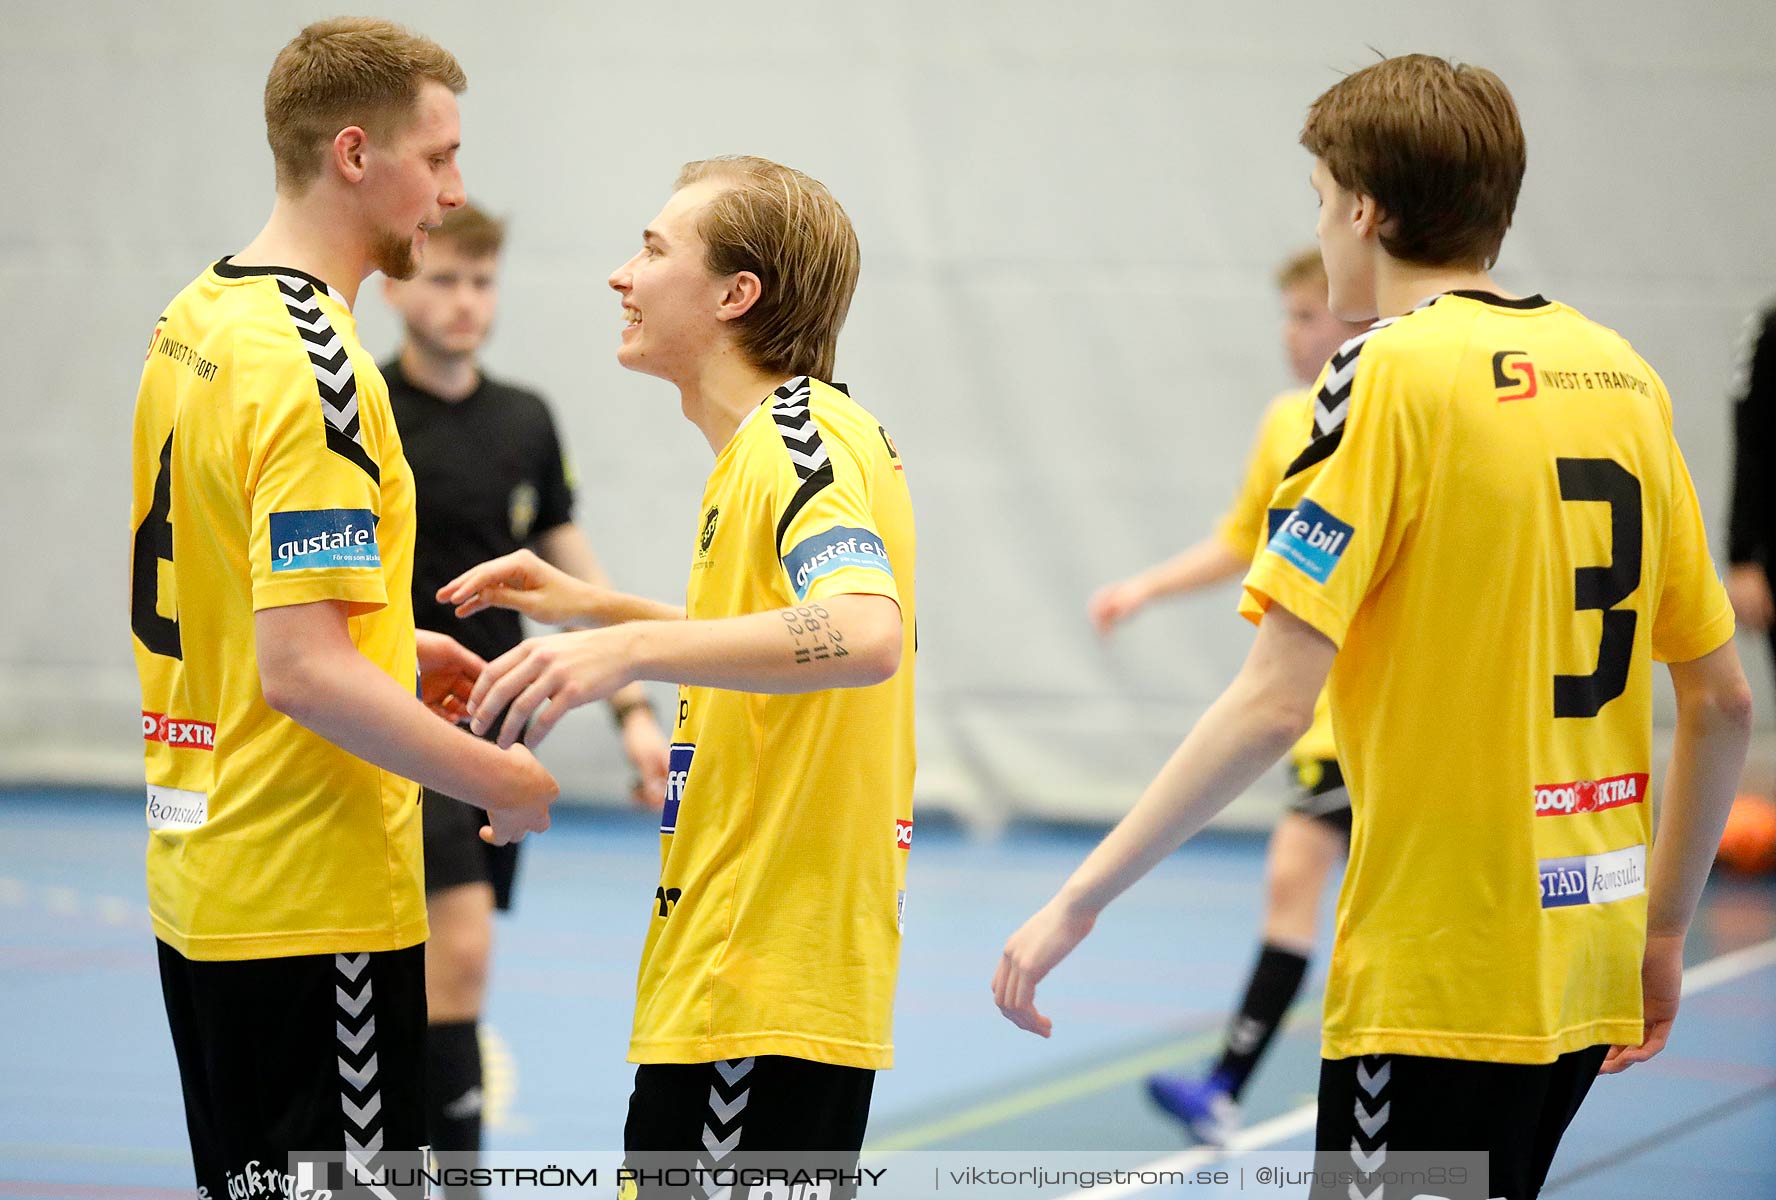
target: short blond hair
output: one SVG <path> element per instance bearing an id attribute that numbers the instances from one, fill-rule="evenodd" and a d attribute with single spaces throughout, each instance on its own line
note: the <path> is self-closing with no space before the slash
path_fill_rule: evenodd
<path id="1" fill-rule="evenodd" d="M 1328 286 L 1328 279 L 1320 251 L 1315 247 L 1293 253 L 1277 267 L 1274 278 L 1277 288 L 1282 292 L 1301 285 L 1315 285 L 1323 296 Z"/>
<path id="2" fill-rule="evenodd" d="M 1493 71 L 1417 53 L 1383 60 L 1345 77 L 1312 103 L 1300 139 L 1344 189 L 1373 197 L 1388 219 L 1380 244 L 1393 258 L 1422 265 L 1490 267 L 1496 260 L 1513 215 L 1526 166 L 1526 144 L 1516 107 L 1508 89 Z"/>
<path id="3" fill-rule="evenodd" d="M 391 134 L 411 112 L 424 81 L 436 81 L 458 95 L 467 88 L 466 76 L 456 58 L 436 43 L 383 19 L 343 17 L 311 23 L 280 51 L 267 78 L 264 97 L 265 118 L 280 194 L 300 195 L 321 172 L 326 147 L 341 129 L 356 125 L 378 134 Z"/>
<path id="4" fill-rule="evenodd" d="M 679 174 L 674 190 L 708 179 L 728 185 L 698 215 L 698 232 L 706 247 L 706 267 L 717 276 L 749 271 L 760 277 L 762 296 L 735 324 L 738 346 L 758 368 L 787 375 L 808 375 L 831 382 L 835 366 L 837 341 L 854 293 L 860 269 L 860 248 L 848 215 L 822 183 L 801 172 L 766 159 L 749 156 L 726 156 L 687 163 Z"/>
<path id="5" fill-rule="evenodd" d="M 481 258 L 498 254 L 502 249 L 506 233 L 506 223 L 469 202 L 447 212 L 440 226 L 431 233 L 430 240 L 434 243 L 448 243 L 464 256 L 471 258 Z"/>

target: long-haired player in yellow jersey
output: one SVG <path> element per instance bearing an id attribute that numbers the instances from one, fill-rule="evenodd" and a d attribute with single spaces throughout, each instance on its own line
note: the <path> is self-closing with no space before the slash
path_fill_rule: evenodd
<path id="1" fill-rule="evenodd" d="M 875 1071 L 892 1065 L 891 1023 L 913 821 L 914 525 L 899 451 L 880 422 L 829 380 L 861 260 L 849 218 L 822 183 L 757 157 L 688 163 L 637 254 L 609 277 L 626 317 L 618 361 L 671 383 L 716 457 L 691 534 L 687 603 L 684 610 L 578 582 L 524 550 L 473 569 L 439 592 L 465 614 L 496 603 L 542 619 L 610 626 L 532 639 L 490 664 L 470 702 L 478 732 L 510 705 L 499 739 L 510 745 L 534 714 L 533 740 L 569 710 L 641 678 L 680 684 L 662 833 L 660 886 L 646 902 L 649 917 L 629 1056 L 638 1066 L 624 1137 L 633 1165 L 649 1155 L 699 1153 L 715 1167 L 746 1151 L 829 1151 L 853 1156 L 864 1135 Z"/>
<path id="2" fill-rule="evenodd" d="M 1290 767 L 1299 791 L 1271 834 L 1267 852 L 1266 897 L 1261 949 L 1215 1068 L 1206 1078 L 1168 1072 L 1148 1078 L 1153 1100 L 1205 1142 L 1222 1145 L 1237 1125 L 1240 1093 L 1287 1014 L 1305 978 L 1317 931 L 1320 897 L 1328 875 L 1348 848 L 1351 820 L 1349 795 L 1337 760 L 1328 701 L 1323 691 L 1316 705 L 1312 728 L 1290 750 Z M 1366 324 L 1340 320 L 1327 309 L 1327 277 L 1317 249 L 1308 249 L 1287 259 L 1276 274 L 1284 306 L 1283 342 L 1290 368 L 1301 387 L 1277 397 L 1265 413 L 1236 501 L 1210 536 L 1147 570 L 1099 589 L 1089 601 L 1089 617 L 1102 636 L 1154 600 L 1188 593 L 1235 577 L 1247 570 L 1285 510 L 1271 510 L 1272 496 L 1312 430 L 1312 386 L 1325 362 Z"/>
<path id="3" fill-rule="evenodd" d="M 1310 723 L 1315 697 L 1329 676 L 1335 735 L 1353 798 L 1354 826 L 1326 995 L 1316 1144 L 1349 1171 L 1370 1171 L 1391 1151 L 1486 1150 L 1492 1196 L 1535 1197 L 1564 1131 L 1599 1072 L 1621 1070 L 1663 1048 L 1678 1010 L 1684 940 L 1733 798 L 1750 735 L 1750 695 L 1732 641 L 1733 615 L 1714 567 L 1663 383 L 1625 340 L 1556 301 L 1504 294 L 1488 275 L 1514 210 L 1527 156 L 1515 105 L 1500 79 L 1486 70 L 1410 54 L 1350 74 L 1312 104 L 1304 130 L 1334 314 L 1378 320 L 1330 360 L 1315 393 L 1314 436 L 1291 465 L 1274 505 L 1291 509 L 1246 578 L 1242 611 L 1261 625 L 1247 662 L 1132 809 L 1058 893 L 1007 942 L 992 985 L 1002 1012 L 1019 1026 L 1046 1035 L 1052 1023 L 1034 1007 L 1035 985 L 1088 934 L 1099 911 L 1256 778 Z M 1649 796 L 1653 661 L 1669 663 L 1679 716 L 1655 842 Z"/>

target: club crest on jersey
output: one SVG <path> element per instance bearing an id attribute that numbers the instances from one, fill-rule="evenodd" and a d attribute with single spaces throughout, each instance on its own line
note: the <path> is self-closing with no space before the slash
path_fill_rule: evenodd
<path id="1" fill-rule="evenodd" d="M 878 570 L 892 578 L 893 572 L 886 550 L 877 534 L 869 530 L 852 527 L 836 526 L 805 539 L 785 554 L 782 561 L 798 600 L 805 599 L 812 584 L 820 578 L 848 567 Z"/>
<path id="2" fill-rule="evenodd" d="M 1517 350 L 1501 350 L 1493 355 L 1491 361 L 1494 386 L 1501 394 L 1496 397 L 1499 402 L 1504 402 L 1533 398 L 1538 394 L 1539 386 L 1536 368 L 1525 352 Z M 1507 388 L 1516 389 L 1509 394 L 1503 394 Z"/>
<path id="3" fill-rule="evenodd" d="M 715 536 L 719 514 L 719 506 L 711 506 L 706 513 L 699 537 L 698 550 L 699 557 L 706 556 L 710 549 Z"/>
<path id="4" fill-rule="evenodd" d="M 680 806 L 684 795 L 696 747 L 691 743 L 672 743 L 669 748 L 669 769 L 664 803 L 662 807 L 660 833 L 675 833 Z"/>
<path id="5" fill-rule="evenodd" d="M 521 542 L 527 541 L 540 510 L 540 495 L 535 485 L 525 480 L 514 487 L 508 499 L 508 516 L 509 528 L 514 540 Z"/>
<path id="6" fill-rule="evenodd" d="M 1641 895 L 1645 892 L 1645 845 L 1635 845 L 1620 850 L 1599 854 L 1539 860 L 1541 905 L 1543 909 L 1608 903 Z"/>
<path id="7" fill-rule="evenodd" d="M 376 536 L 376 515 L 368 509 L 321 509 L 270 513 L 270 543 L 271 567 L 274 572 L 320 568 L 377 568 L 381 565 Z"/>
<path id="8" fill-rule="evenodd" d="M 1353 527 L 1340 520 L 1311 500 L 1305 499 L 1281 520 L 1268 544 L 1269 551 L 1277 554 L 1317 582 L 1325 584 L 1353 536 Z"/>

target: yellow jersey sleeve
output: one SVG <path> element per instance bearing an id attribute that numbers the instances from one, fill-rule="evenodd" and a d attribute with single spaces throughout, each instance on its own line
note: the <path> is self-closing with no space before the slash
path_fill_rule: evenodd
<path id="1" fill-rule="evenodd" d="M 1313 402 L 1313 438 L 1287 469 L 1270 507 L 1286 511 L 1245 579 L 1239 611 L 1256 624 L 1272 604 L 1279 604 L 1341 646 L 1351 623 L 1374 582 L 1387 574 L 1416 509 L 1429 454 L 1430 415 L 1420 396 L 1397 384 L 1403 372 L 1387 360 L 1386 347 L 1364 346 L 1392 321 L 1382 321 L 1346 343 L 1326 366 Z"/>
<path id="2" fill-rule="evenodd" d="M 1689 470 L 1674 436 L 1670 441 L 1672 493 L 1661 588 L 1654 602 L 1651 651 L 1656 662 L 1685 662 L 1700 658 L 1725 644 L 1733 635 L 1736 620 L 1709 553 L 1703 519 Z"/>
<path id="3" fill-rule="evenodd" d="M 388 432 L 358 418 L 355 373 L 347 348 L 339 344 L 330 368 L 312 360 L 295 337 L 253 329 L 244 331 L 236 354 L 243 375 L 238 389 L 252 415 L 241 426 L 239 454 L 245 463 L 250 527 L 248 543 L 254 610 L 329 600 L 346 601 L 355 617 L 388 604 L 378 532 L 382 447 L 373 443 Z"/>
<path id="4" fill-rule="evenodd" d="M 1306 415 L 1305 394 L 1297 392 L 1277 397 L 1266 411 L 1248 455 L 1244 475 L 1232 505 L 1217 524 L 1215 532 L 1225 546 L 1243 559 L 1251 559 L 1267 541 L 1270 504 L 1286 467 L 1309 442 L 1311 429 Z"/>
<path id="5" fill-rule="evenodd" d="M 821 426 L 810 418 L 807 423 L 826 461 L 799 482 L 793 494 L 786 497 L 778 520 L 780 564 L 798 604 L 844 594 L 873 594 L 901 602 L 888 552 L 876 525 L 864 462 L 839 429 Z M 792 454 L 797 453 L 795 431 L 781 430 Z M 784 417 L 776 416 L 781 429 Z"/>

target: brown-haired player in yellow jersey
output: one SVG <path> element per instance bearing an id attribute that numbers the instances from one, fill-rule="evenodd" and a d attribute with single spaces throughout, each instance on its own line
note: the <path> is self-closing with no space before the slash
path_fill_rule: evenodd
<path id="1" fill-rule="evenodd" d="M 279 1190 L 289 1152 L 413 1152 L 423 1143 L 424 905 L 417 782 L 477 801 L 500 841 L 545 828 L 556 783 L 524 748 L 501 752 L 427 711 L 459 712 L 483 663 L 447 636 L 415 636 L 408 591 L 413 551 L 414 488 L 377 366 L 358 342 L 351 304 L 368 273 L 412 274 L 431 228 L 462 199 L 457 101 L 466 79 L 448 51 L 384 21 L 346 17 L 309 25 L 277 55 L 264 102 L 278 191 L 268 224 L 240 253 L 210 266 L 171 302 L 155 328 L 137 399 L 133 437 L 131 620 L 142 691 L 148 824 L 147 885 L 168 1017 L 178 1061 L 200 1196 Z"/>
<path id="2" fill-rule="evenodd" d="M 680 684 L 662 836 L 660 885 L 651 898 L 630 1055 L 638 1066 L 624 1139 L 631 1157 L 697 1152 L 716 1166 L 748 1151 L 857 1151 L 863 1138 L 875 1071 L 892 1065 L 892 1012 L 913 820 L 914 525 L 902 462 L 884 426 L 828 379 L 860 263 L 850 219 L 821 183 L 762 158 L 727 158 L 689 164 L 635 256 L 610 276 L 625 318 L 618 361 L 671 383 L 716 457 L 690 539 L 692 566 L 684 610 L 569 579 L 525 550 L 473 569 L 439 593 L 465 613 L 505 604 L 540 618 L 608 626 L 534 639 L 491 663 L 470 701 L 478 731 L 510 704 L 499 739 L 511 745 L 534 717 L 531 740 L 546 734 L 564 711 L 642 678 Z"/>
<path id="3" fill-rule="evenodd" d="M 1495 74 L 1423 55 L 1387 59 L 1347 77 L 1313 103 L 1305 125 L 1332 311 L 1345 319 L 1381 318 L 1330 360 L 1315 393 L 1314 436 L 1291 466 L 1275 505 L 1291 509 L 1246 578 L 1242 611 L 1262 624 L 1248 661 L 1126 817 L 1044 908 L 1007 941 L 993 984 L 1007 1019 L 1044 1035 L 1052 1025 L 1034 1006 L 1036 984 L 1088 934 L 1099 911 L 1241 791 L 1304 730 L 1329 675 L 1336 740 L 1352 793 L 1354 825 L 1325 1003 L 1317 1147 L 1367 1171 L 1392 1151 L 1487 1150 L 1491 1196 L 1535 1197 L 1562 1135 L 1595 1078 L 1658 1053 L 1677 1013 L 1684 941 L 1744 763 L 1751 701 L 1732 641 L 1733 613 L 1709 558 L 1696 495 L 1672 433 L 1671 402 L 1657 376 L 1620 336 L 1541 296 L 1506 296 L 1488 275 L 1514 210 L 1526 156 L 1514 102 Z M 1668 662 L 1679 717 L 1655 842 L 1650 804 L 1652 663 Z"/>
<path id="4" fill-rule="evenodd" d="M 1317 933 L 1320 897 L 1329 873 L 1348 848 L 1351 825 L 1350 799 L 1336 755 L 1328 701 L 1323 692 L 1316 704 L 1313 726 L 1290 750 L 1290 768 L 1299 791 L 1275 827 L 1268 844 L 1262 944 L 1236 1016 L 1229 1024 L 1219 1061 L 1206 1078 L 1174 1073 L 1156 1074 L 1147 1080 L 1150 1097 L 1206 1143 L 1222 1145 L 1238 1125 L 1240 1094 L 1291 1007 L 1305 977 Z M 1325 362 L 1366 324 L 1339 320 L 1327 307 L 1327 277 L 1317 249 L 1308 249 L 1288 258 L 1276 273 L 1284 308 L 1283 341 L 1290 368 L 1301 387 L 1277 397 L 1265 413 L 1236 500 L 1211 535 L 1147 570 L 1099 589 L 1089 601 L 1089 617 L 1102 636 L 1155 599 L 1188 593 L 1244 574 L 1286 510 L 1271 510 L 1271 499 L 1312 428 L 1312 386 Z"/>

